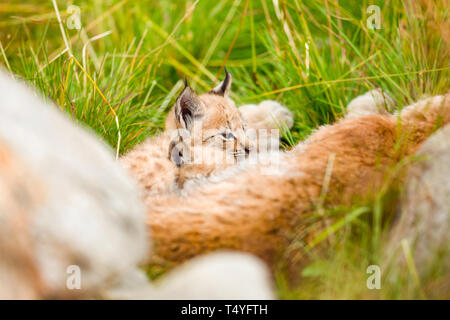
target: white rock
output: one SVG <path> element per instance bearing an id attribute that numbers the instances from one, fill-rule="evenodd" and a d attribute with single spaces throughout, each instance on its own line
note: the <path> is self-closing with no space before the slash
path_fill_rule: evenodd
<path id="1" fill-rule="evenodd" d="M 102 286 L 114 276 L 140 263 L 147 254 L 148 248 L 144 210 L 133 182 L 116 163 L 111 149 L 87 129 L 77 125 L 53 105 L 45 102 L 33 91 L 22 83 L 15 81 L 7 74 L 0 71 L 0 141 L 8 146 L 17 157 L 23 161 L 27 168 L 43 184 L 35 188 L 42 188 L 43 198 L 41 205 L 31 212 L 27 212 L 34 251 L 34 255 L 38 261 L 38 269 L 51 295 L 66 291 L 67 267 L 76 264 L 81 268 L 82 290 L 90 291 Z"/>
<path id="2" fill-rule="evenodd" d="M 395 225 L 389 235 L 385 248 L 385 252 L 388 262 L 393 263 L 398 267 L 405 264 L 404 252 L 400 245 L 403 240 L 408 242 L 415 264 L 420 276 L 425 276 L 433 267 L 436 272 L 437 268 L 446 273 L 450 272 L 450 235 L 449 231 L 450 223 L 450 124 L 435 133 L 426 140 L 417 153 L 418 159 L 408 171 L 405 186 L 405 194 L 401 202 L 401 213 Z"/>

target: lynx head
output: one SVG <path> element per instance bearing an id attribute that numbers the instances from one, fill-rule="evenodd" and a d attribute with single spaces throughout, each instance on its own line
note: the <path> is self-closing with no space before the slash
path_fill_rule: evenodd
<path id="1" fill-rule="evenodd" d="M 187 84 L 179 96 L 166 121 L 166 130 L 178 130 L 177 136 L 170 146 L 169 151 L 169 157 L 179 166 L 186 161 L 186 153 L 189 148 L 201 146 L 209 149 L 214 148 L 224 151 L 237 159 L 244 157 L 250 152 L 251 146 L 250 142 L 245 133 L 245 123 L 234 103 L 229 97 L 232 78 L 230 72 L 226 71 L 225 79 L 216 87 L 207 93 L 197 95 Z"/>

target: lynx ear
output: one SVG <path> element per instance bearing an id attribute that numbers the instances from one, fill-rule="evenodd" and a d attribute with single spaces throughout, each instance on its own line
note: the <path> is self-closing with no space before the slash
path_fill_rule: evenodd
<path id="1" fill-rule="evenodd" d="M 225 79 L 217 86 L 212 90 L 209 92 L 211 93 L 223 96 L 225 97 L 228 96 L 228 95 L 230 91 L 232 81 L 232 77 L 231 75 L 226 68 L 224 68 L 225 72 Z"/>
<path id="2" fill-rule="evenodd" d="M 175 119 L 179 128 L 190 130 L 192 127 L 194 120 L 199 119 L 204 116 L 205 112 L 205 108 L 199 97 L 195 93 L 187 84 L 179 96 L 176 101 L 175 110 Z"/>
<path id="3" fill-rule="evenodd" d="M 177 129 L 174 136 L 171 140 L 169 147 L 168 158 L 178 166 L 176 167 L 180 167 L 184 164 L 190 162 L 190 150 L 189 146 L 190 140 L 190 134 L 187 130 L 183 129 Z"/>
<path id="4" fill-rule="evenodd" d="M 177 142 L 173 141 L 172 140 L 169 146 L 169 153 L 168 157 L 171 161 L 175 163 L 177 167 L 181 167 L 181 166 L 184 162 L 185 147 L 184 144 Z"/>

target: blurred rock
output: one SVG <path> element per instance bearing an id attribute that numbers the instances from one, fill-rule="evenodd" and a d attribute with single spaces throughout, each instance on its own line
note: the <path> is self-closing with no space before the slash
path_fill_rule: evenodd
<path id="1" fill-rule="evenodd" d="M 402 241 L 406 240 L 411 250 L 415 265 L 420 277 L 425 277 L 430 273 L 441 272 L 448 275 L 450 270 L 450 235 L 449 231 L 450 221 L 450 124 L 436 132 L 425 141 L 417 153 L 418 159 L 408 170 L 405 188 L 405 194 L 401 202 L 401 213 L 389 235 L 385 249 L 385 253 L 387 261 L 394 264 L 402 270 L 406 263 L 404 251 L 401 246 Z"/>
<path id="2" fill-rule="evenodd" d="M 69 275 L 66 271 L 70 265 L 78 265 L 81 270 L 81 291 L 85 294 L 105 285 L 111 278 L 141 263 L 148 251 L 146 228 L 144 224 L 145 215 L 133 182 L 116 163 L 113 156 L 113 151 L 88 130 L 77 125 L 53 105 L 43 102 L 38 95 L 23 84 L 12 80 L 9 75 L 0 72 L 0 140 L 9 151 L 23 164 L 21 169 L 30 174 L 26 176 L 21 176 L 22 181 L 14 182 L 20 184 L 31 184 L 31 176 L 40 183 L 33 183 L 29 188 L 38 199 L 37 204 L 22 211 L 23 219 L 27 219 L 30 241 L 33 245 L 33 255 L 39 273 L 46 288 L 46 295 L 55 296 L 67 293 L 66 280 Z"/>

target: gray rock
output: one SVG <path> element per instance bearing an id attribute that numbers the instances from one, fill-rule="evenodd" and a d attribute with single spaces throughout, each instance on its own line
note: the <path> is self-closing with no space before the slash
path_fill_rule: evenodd
<path id="1" fill-rule="evenodd" d="M 405 255 L 401 245 L 402 241 L 409 246 L 417 270 L 420 277 L 426 277 L 429 273 L 441 272 L 448 275 L 450 268 L 450 238 L 449 234 L 450 218 L 450 124 L 439 130 L 426 140 L 417 153 L 418 159 L 408 170 L 405 185 L 405 194 L 401 202 L 401 213 L 398 220 L 389 234 L 385 248 L 386 259 L 391 263 L 395 263 L 399 267 L 405 266 Z"/>
<path id="2" fill-rule="evenodd" d="M 87 129 L 77 125 L 55 106 L 42 100 L 38 94 L 19 82 L 15 81 L 7 74 L 0 72 L 0 139 L 23 164 L 26 168 L 40 183 L 34 187 L 42 194 L 40 204 L 28 212 L 29 229 L 34 256 L 38 262 L 38 269 L 50 295 L 58 295 L 66 291 L 67 268 L 71 265 L 78 265 L 81 270 L 81 288 L 87 292 L 94 291 L 122 272 L 143 262 L 143 257 L 147 256 L 148 248 L 144 210 L 133 182 L 117 164 L 114 158 L 112 150 Z"/>

